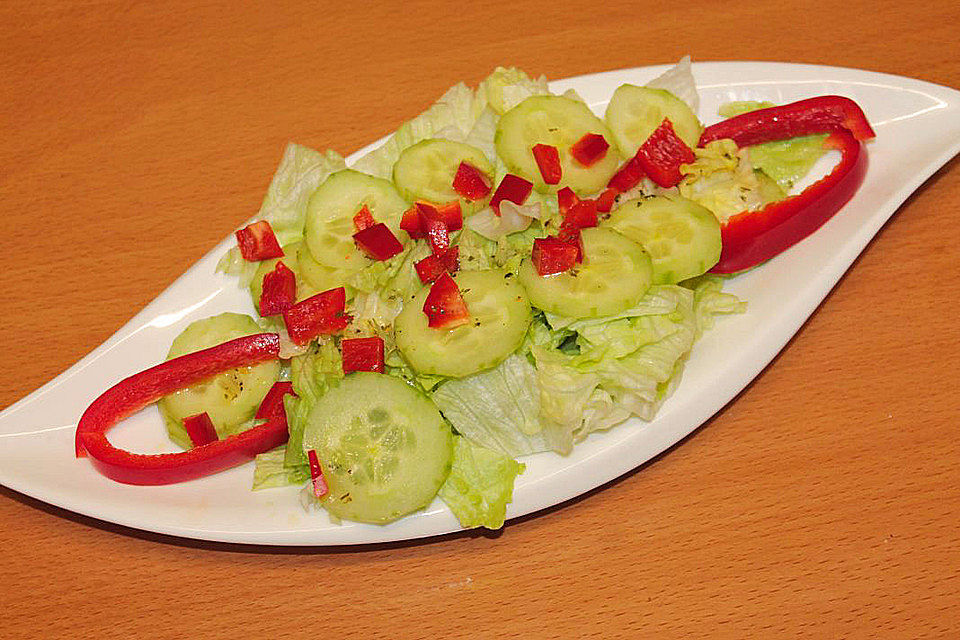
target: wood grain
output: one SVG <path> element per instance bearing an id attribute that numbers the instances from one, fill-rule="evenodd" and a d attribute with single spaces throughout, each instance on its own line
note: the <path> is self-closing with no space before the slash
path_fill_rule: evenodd
<path id="1" fill-rule="evenodd" d="M 568 504 L 513 522 L 497 535 L 462 534 L 415 543 L 352 549 L 276 549 L 200 543 L 135 532 L 62 512 L 5 489 L 0 490 L 0 638 L 110 638 L 491 637 L 514 638 L 710 637 L 955 638 L 960 632 L 960 472 L 957 301 L 960 297 L 960 167 L 956 158 L 936 174 L 899 210 L 783 352 L 739 397 L 680 445 L 633 473 Z M 664 6 L 622 2 L 563 4 L 545 2 L 405 3 L 23 2 L 0 3 L 0 126 L 0 179 L 2 296 L 0 406 L 9 406 L 100 344 L 257 207 L 287 140 L 351 153 L 420 111 L 455 81 L 475 82 L 504 63 L 557 78 L 595 71 L 670 62 L 689 52 L 697 60 L 778 60 L 864 68 L 960 87 L 959 7 L 955 2 L 848 1 L 719 3 L 696 0 Z"/>

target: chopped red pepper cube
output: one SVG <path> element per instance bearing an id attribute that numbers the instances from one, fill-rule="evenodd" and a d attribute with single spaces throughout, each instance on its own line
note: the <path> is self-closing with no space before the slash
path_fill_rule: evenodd
<path id="1" fill-rule="evenodd" d="M 286 267 L 286 265 L 281 261 L 276 264 L 274 270 L 265 274 L 262 281 L 262 289 L 259 301 L 259 312 L 262 317 L 277 315 L 289 308 L 296 302 L 296 277 L 293 271 Z"/>
<path id="2" fill-rule="evenodd" d="M 638 159 L 634 156 L 622 165 L 618 171 L 611 179 L 608 183 L 608 188 L 612 188 L 622 193 L 634 188 L 641 180 L 644 176 L 644 171 Z"/>
<path id="3" fill-rule="evenodd" d="M 438 220 L 442 222 L 449 232 L 453 232 L 462 229 L 463 223 L 462 211 L 459 200 L 455 200 L 442 205 L 436 205 L 432 203 L 423 201 L 416 201 L 415 206 L 421 218 L 425 217 L 432 220 Z M 424 231 L 428 228 L 421 219 L 420 224 L 420 229 Z"/>
<path id="4" fill-rule="evenodd" d="M 544 144 L 537 144 L 532 149 L 533 154 L 541 175 L 546 184 L 558 184 L 562 177 L 562 168 L 560 162 L 559 153 L 556 147 Z"/>
<path id="5" fill-rule="evenodd" d="M 521 206 L 528 198 L 532 190 L 532 183 L 518 176 L 511 174 L 506 174 L 498 186 L 490 202 L 490 206 L 499 217 L 500 214 L 499 205 L 503 200 L 507 200 Z"/>
<path id="6" fill-rule="evenodd" d="M 253 223 L 235 232 L 241 255 L 245 260 L 253 262 L 284 256 L 284 254 L 270 225 L 265 219 Z"/>
<path id="7" fill-rule="evenodd" d="M 434 254 L 438 255 L 444 252 L 450 245 L 449 231 L 447 225 L 441 217 L 436 207 L 429 203 L 417 202 L 416 205 L 420 215 L 420 225 L 429 243 Z"/>
<path id="8" fill-rule="evenodd" d="M 665 119 L 661 124 L 647 139 L 639 148 L 635 157 L 646 174 L 659 186 L 666 188 L 676 185 L 682 178 L 680 170 L 680 165 L 692 163 L 695 159 L 695 154 L 676 133 L 669 119 Z"/>
<path id="9" fill-rule="evenodd" d="M 274 448 L 286 442 L 289 434 L 285 423 L 270 421 L 219 441 L 178 453 L 150 454 L 131 453 L 113 446 L 105 435 L 118 422 L 165 396 L 231 369 L 277 359 L 280 349 L 278 334 L 254 334 L 167 361 L 124 379 L 99 396 L 84 412 L 77 426 L 75 444 L 77 457 L 89 456 L 95 467 L 104 475 L 118 482 L 139 485 L 155 485 L 175 483 L 205 476 L 249 461 L 258 454 Z"/>
<path id="10" fill-rule="evenodd" d="M 255 419 L 278 419 L 286 422 L 286 414 L 283 401 L 283 397 L 288 394 L 297 397 L 297 395 L 294 391 L 292 382 L 286 381 L 277 381 L 271 388 L 265 396 L 260 405 L 255 415 Z"/>
<path id="11" fill-rule="evenodd" d="M 339 287 L 315 295 L 299 302 L 283 312 L 283 316 L 287 331 L 292 341 L 298 345 L 303 345 L 319 335 L 334 333 L 344 328 L 349 324 L 351 317 L 343 313 L 345 306 L 345 287 Z"/>
<path id="12" fill-rule="evenodd" d="M 539 238 L 534 241 L 532 252 L 532 263 L 540 276 L 546 276 L 564 272 L 573 267 L 577 260 L 579 249 L 577 245 L 566 242 L 556 237 L 549 236 L 544 238 Z"/>
<path id="13" fill-rule="evenodd" d="M 577 142 L 571 146 L 570 151 L 571 154 L 582 166 L 589 167 L 604 158 L 610 145 L 602 135 L 594 133 L 587 133 Z"/>
<path id="14" fill-rule="evenodd" d="M 442 273 L 432 285 L 424 303 L 423 310 L 428 318 L 428 326 L 432 328 L 440 328 L 449 329 L 469 322 L 470 316 L 464 300 L 453 278 L 448 273 Z"/>
<path id="15" fill-rule="evenodd" d="M 355 371 L 384 372 L 384 341 L 378 336 L 371 337 L 343 339 L 341 342 L 342 366 L 344 374 Z"/>
<path id="16" fill-rule="evenodd" d="M 183 425 L 194 447 L 202 446 L 220 440 L 211 419 L 206 411 L 202 413 L 187 417 L 182 420 Z"/>
<path id="17" fill-rule="evenodd" d="M 577 203 L 569 209 L 562 222 L 556 238 L 576 248 L 575 261 L 579 263 L 582 259 L 582 250 L 580 238 L 580 229 L 597 226 L 598 221 L 597 210 L 597 205 L 594 200 L 588 199 Z"/>
<path id="18" fill-rule="evenodd" d="M 322 469 L 316 451 L 312 449 L 308 451 L 308 457 L 314 496 L 319 499 L 323 497 L 330 491 L 324 477 Z"/>
<path id="19" fill-rule="evenodd" d="M 446 272 L 451 274 L 455 273 L 459 269 L 458 246 L 452 246 L 444 252 L 438 255 L 434 254 L 428 256 L 415 263 L 414 267 L 419 277 L 424 284 L 430 283 L 437 279 L 442 273 Z"/>
<path id="20" fill-rule="evenodd" d="M 565 215 L 570 208 L 577 203 L 580 202 L 580 198 L 568 187 L 564 187 L 557 191 L 558 208 L 561 215 Z"/>
<path id="21" fill-rule="evenodd" d="M 361 231 L 376 224 L 376 223 L 369 209 L 365 204 L 361 208 L 353 218 L 354 227 L 357 231 Z"/>
<path id="22" fill-rule="evenodd" d="M 491 186 L 490 181 L 485 174 L 475 167 L 465 162 L 461 162 L 459 166 L 452 185 L 455 192 L 459 195 L 469 200 L 480 200 L 486 197 L 491 191 Z"/>
<path id="23" fill-rule="evenodd" d="M 596 199 L 596 207 L 598 212 L 606 213 L 611 211 L 616 201 L 616 199 L 619 194 L 615 188 L 606 188 Z"/>
<path id="24" fill-rule="evenodd" d="M 424 237 L 424 232 L 421 226 L 419 210 L 416 206 L 412 206 L 403 213 L 399 227 L 403 230 L 406 231 L 411 239 L 419 239 Z"/>
<path id="25" fill-rule="evenodd" d="M 386 260 L 404 251 L 402 245 L 386 224 L 382 223 L 377 223 L 353 234 L 354 241 L 361 250 L 371 259 L 381 261 Z"/>

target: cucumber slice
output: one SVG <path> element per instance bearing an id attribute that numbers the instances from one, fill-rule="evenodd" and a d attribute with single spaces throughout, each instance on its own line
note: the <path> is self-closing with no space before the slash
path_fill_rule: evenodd
<path id="1" fill-rule="evenodd" d="M 722 245 L 719 221 L 711 211 L 691 200 L 677 196 L 657 196 L 644 199 L 629 200 L 618 205 L 605 224 L 641 245 L 650 255 L 652 260 L 654 284 L 673 284 L 704 273 L 718 262 Z"/>
<path id="2" fill-rule="evenodd" d="M 297 252 L 298 265 L 304 282 L 310 290 L 321 292 L 344 285 L 350 277 L 356 274 L 358 270 L 330 267 L 320 263 L 313 256 L 305 243 L 301 243 Z"/>
<path id="3" fill-rule="evenodd" d="M 495 139 L 497 152 L 511 172 L 530 180 L 539 192 L 554 193 L 565 185 L 581 195 L 591 195 L 603 189 L 618 168 L 620 158 L 612 146 L 603 158 L 588 168 L 575 160 L 569 152 L 570 147 L 588 133 L 600 134 L 609 140 L 613 140 L 610 130 L 584 103 L 564 96 L 542 95 L 528 98 L 504 114 L 498 123 Z M 544 182 L 532 152 L 534 146 L 541 143 L 556 147 L 559 153 L 562 172 L 560 184 L 548 185 Z"/>
<path id="4" fill-rule="evenodd" d="M 569 271 L 551 276 L 539 276 L 529 258 L 523 261 L 518 274 L 533 306 L 554 314 L 575 318 L 597 317 L 616 314 L 633 306 L 640 300 L 652 283 L 652 269 L 650 257 L 639 244 L 612 230 L 604 228 L 581 229 L 584 261 Z"/>
<path id="5" fill-rule="evenodd" d="M 669 118 L 677 135 L 691 148 L 696 147 L 702 132 L 702 126 L 697 117 L 687 104 L 668 91 L 661 89 L 624 84 L 617 88 L 608 104 L 605 115 L 605 120 L 621 153 L 626 157 L 632 158 L 640 147 L 665 118 Z"/>
<path id="6" fill-rule="evenodd" d="M 492 180 L 494 173 L 492 165 L 481 150 L 469 144 L 442 139 L 426 139 L 405 149 L 400 155 L 393 168 L 393 180 L 401 195 L 409 201 L 422 200 L 440 204 L 459 199 L 463 215 L 468 215 L 481 209 L 485 205 L 485 200 L 473 201 L 460 197 L 453 188 L 453 182 L 461 162 L 467 162 L 486 174 Z"/>
<path id="7" fill-rule="evenodd" d="M 405 236 L 399 232 L 399 222 L 408 205 L 390 181 L 347 169 L 332 174 L 315 191 L 308 202 L 304 232 L 304 240 L 316 261 L 331 267 L 346 269 L 360 269 L 369 261 L 356 246 L 352 237 L 355 232 L 353 217 L 366 204 L 376 222 L 384 222 L 401 241 Z"/>
<path id="8" fill-rule="evenodd" d="M 303 452 L 316 451 L 330 493 L 320 502 L 334 517 L 376 524 L 384 524 L 427 506 L 433 499 L 449 473 L 452 462 L 453 434 L 437 408 L 429 398 L 400 379 L 381 374 L 361 372 L 347 375 L 339 385 L 321 396 L 308 415 L 303 435 Z"/>
<path id="9" fill-rule="evenodd" d="M 209 415 L 220 438 L 239 432 L 244 424 L 251 419 L 268 391 L 279 378 L 281 369 L 280 361 L 270 361 L 251 366 L 232 369 L 160 399 L 158 405 L 172 440 L 187 449 L 193 446 L 182 424 L 183 418 L 205 412 Z M 233 339 L 263 331 L 252 318 L 242 314 L 224 313 L 191 323 L 173 342 L 168 354 L 167 360 L 220 344 Z"/>
<path id="10" fill-rule="evenodd" d="M 425 287 L 405 305 L 395 321 L 396 344 L 410 364 L 418 373 L 458 377 L 462 377 L 496 366 L 520 346 L 532 319 L 532 314 L 526 294 L 514 276 L 498 270 L 460 272 L 455 279 L 471 316 L 470 323 L 450 329 L 430 328 L 423 306 L 430 287 Z"/>

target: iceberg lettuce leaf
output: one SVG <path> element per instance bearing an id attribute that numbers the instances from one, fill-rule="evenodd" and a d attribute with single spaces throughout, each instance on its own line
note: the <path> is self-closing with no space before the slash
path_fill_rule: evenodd
<path id="1" fill-rule="evenodd" d="M 465 438 L 457 436 L 455 440 L 452 468 L 449 475 L 439 491 L 439 495 L 458 519 L 463 528 L 485 527 L 491 529 L 498 529 L 504 525 L 506 506 L 511 500 L 516 477 L 524 471 L 525 466 L 506 455 L 471 442 Z"/>

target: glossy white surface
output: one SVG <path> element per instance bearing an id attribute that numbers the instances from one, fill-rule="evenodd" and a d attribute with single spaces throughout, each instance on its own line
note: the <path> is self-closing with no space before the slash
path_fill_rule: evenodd
<path id="1" fill-rule="evenodd" d="M 633 421 L 583 441 L 568 458 L 545 453 L 525 459 L 527 471 L 518 481 L 508 518 L 530 513 L 584 493 L 640 465 L 682 439 L 727 403 L 763 369 L 809 316 L 882 225 L 917 187 L 960 150 L 960 92 L 912 79 L 847 69 L 789 64 L 737 62 L 693 64 L 701 98 L 700 119 L 713 123 L 718 105 L 733 100 L 768 100 L 780 103 L 831 92 L 856 99 L 876 129 L 877 139 L 868 145 L 870 164 L 864 185 L 851 202 L 814 235 L 758 269 L 731 280 L 727 288 L 749 302 L 748 313 L 722 320 L 696 344 L 680 387 L 653 423 Z M 193 320 L 227 310 L 252 311 L 248 296 L 229 278 L 214 272 L 216 262 L 233 241 L 232 237 L 221 243 L 98 349 L 47 385 L 0 413 L 0 484 L 35 498 L 78 513 L 143 530 L 207 540 L 284 545 L 352 544 L 418 538 L 459 530 L 455 517 L 438 501 L 426 511 L 387 526 L 331 524 L 323 512 L 302 510 L 296 487 L 250 492 L 252 464 L 194 482 L 162 487 L 137 487 L 117 484 L 98 474 L 88 462 L 73 457 L 73 435 L 77 419 L 89 402 L 114 382 L 162 360 L 174 336 Z M 551 83 L 558 93 L 572 87 L 601 114 L 609 95 L 622 82 L 642 84 L 664 71 L 664 66 L 589 75 Z M 155 409 L 150 407 L 111 431 L 111 440 L 120 446 L 143 452 L 172 451 Z"/>

